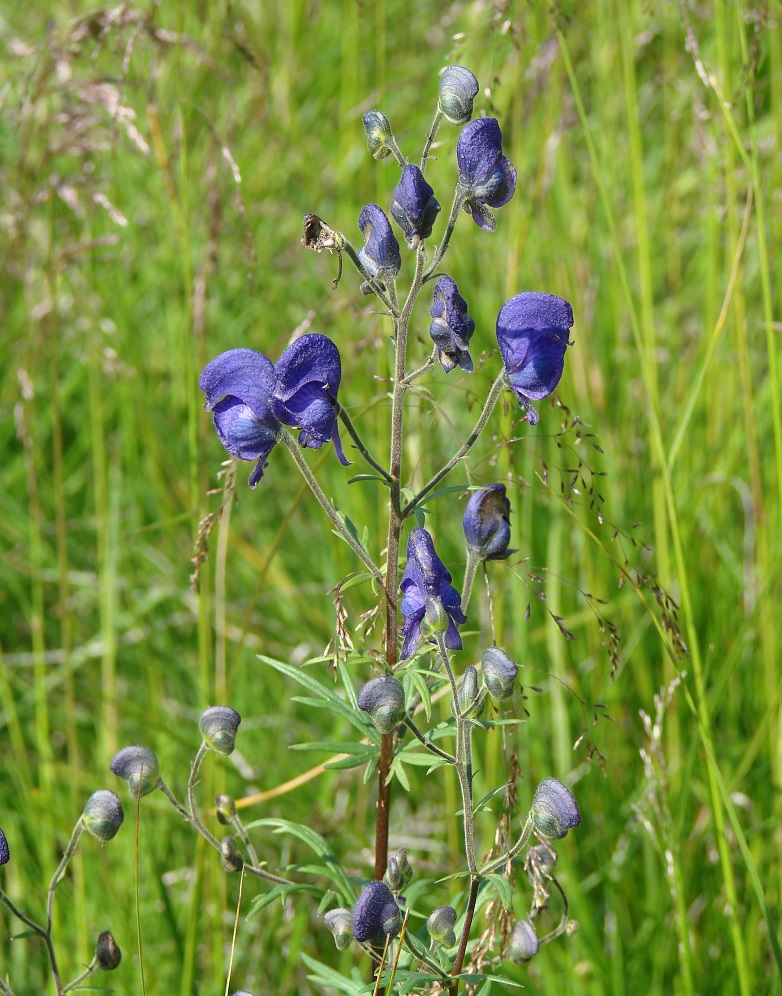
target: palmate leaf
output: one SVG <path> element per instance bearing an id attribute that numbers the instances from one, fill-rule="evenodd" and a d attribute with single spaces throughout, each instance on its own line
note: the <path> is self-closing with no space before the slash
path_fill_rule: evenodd
<path id="1" fill-rule="evenodd" d="M 377 744 L 378 734 L 376 728 L 363 713 L 355 709 L 332 690 L 324 685 L 308 672 L 289 664 L 259 654 L 258 659 L 283 674 L 291 678 L 313 694 L 313 698 L 305 697 L 294 699 L 312 706 L 326 708 L 345 719 L 366 738 Z"/>
<path id="2" fill-rule="evenodd" d="M 269 827 L 274 829 L 275 833 L 286 834 L 296 837 L 306 844 L 321 860 L 321 864 L 317 865 L 320 873 L 335 885 L 346 905 L 351 905 L 357 897 L 357 890 L 334 854 L 325 838 L 309 827 L 290 821 L 274 818 L 263 818 L 247 824 L 247 829 L 258 827 Z"/>

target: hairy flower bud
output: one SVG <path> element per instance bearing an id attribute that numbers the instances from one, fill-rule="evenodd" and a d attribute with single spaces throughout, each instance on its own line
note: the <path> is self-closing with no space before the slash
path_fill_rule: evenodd
<path id="1" fill-rule="evenodd" d="M 0 828 L 0 866 L 7 864 L 10 859 L 10 852 L 7 840 L 3 831 Z"/>
<path id="2" fill-rule="evenodd" d="M 403 686 L 395 677 L 384 675 L 371 680 L 362 688 L 357 700 L 359 708 L 370 715 L 374 724 L 380 733 L 390 733 L 401 721 L 405 714 L 405 695 Z"/>
<path id="3" fill-rule="evenodd" d="M 471 718 L 479 718 L 485 710 L 485 701 L 473 709 L 479 698 L 480 692 L 477 669 L 471 665 L 466 668 L 459 687 L 457 700 L 459 709 L 462 715 L 469 714 Z M 455 711 L 452 703 L 452 711 L 455 716 Z"/>
<path id="4" fill-rule="evenodd" d="M 509 549 L 510 535 L 510 503 L 506 495 L 505 484 L 497 483 L 486 486 L 473 493 L 468 501 L 463 518 L 463 527 L 468 548 L 476 556 L 483 560 L 495 560 L 506 559 L 513 551 Z"/>
<path id="5" fill-rule="evenodd" d="M 224 794 L 220 794 L 215 797 L 216 814 L 218 821 L 221 825 L 228 825 L 236 815 L 237 811 L 235 800 L 231 796 Z"/>
<path id="6" fill-rule="evenodd" d="M 448 66 L 440 78 L 439 84 L 438 105 L 441 112 L 451 124 L 462 125 L 469 121 L 473 112 L 473 101 L 479 90 L 479 85 L 477 79 L 471 71 L 461 66 Z"/>
<path id="7" fill-rule="evenodd" d="M 392 153 L 392 149 L 389 143 L 393 136 L 392 129 L 387 117 L 380 111 L 375 109 L 369 111 L 363 115 L 363 124 L 366 132 L 368 149 L 376 160 L 384 159 Z"/>
<path id="8" fill-rule="evenodd" d="M 155 790 L 158 786 L 160 778 L 158 759 L 152 750 L 143 746 L 127 746 L 116 753 L 110 762 L 110 770 L 127 782 L 130 795 L 135 799 L 141 798 Z"/>
<path id="9" fill-rule="evenodd" d="M 234 751 L 236 734 L 241 721 L 241 715 L 231 708 L 224 706 L 213 706 L 206 709 L 202 714 L 199 721 L 199 726 L 204 742 L 208 748 L 227 756 Z"/>
<path id="10" fill-rule="evenodd" d="M 503 649 L 492 647 L 486 650 L 482 657 L 482 668 L 484 682 L 489 693 L 495 700 L 502 701 L 511 697 L 514 691 L 516 678 L 518 673 L 518 666 Z"/>
<path id="11" fill-rule="evenodd" d="M 324 916 L 324 922 L 333 935 L 337 950 L 342 951 L 346 951 L 353 939 L 352 921 L 353 915 L 350 910 L 343 908 L 338 908 L 328 911 Z"/>
<path id="12" fill-rule="evenodd" d="M 401 229 L 410 249 L 416 248 L 420 242 L 431 235 L 434 222 L 441 208 L 432 188 L 424 177 L 419 167 L 409 163 L 404 168 L 399 182 L 394 190 L 390 213 Z"/>
<path id="13" fill-rule="evenodd" d="M 413 874 L 413 870 L 409 863 L 406 848 L 400 847 L 396 852 L 388 861 L 387 870 L 384 876 L 384 881 L 394 893 L 399 893 L 412 880 Z"/>
<path id="14" fill-rule="evenodd" d="M 395 936 L 401 928 L 402 919 L 399 907 L 389 887 L 384 882 L 371 882 L 364 887 L 354 908 L 352 925 L 354 938 L 360 942 L 382 942 L 385 936 Z"/>
<path id="15" fill-rule="evenodd" d="M 103 842 L 108 842 L 116 835 L 124 819 L 124 813 L 120 799 L 113 791 L 102 789 L 93 793 L 86 803 L 82 816 L 82 823 L 85 829 L 97 839 Z"/>
<path id="16" fill-rule="evenodd" d="M 225 871 L 232 872 L 240 872 L 244 865 L 244 859 L 237 846 L 235 838 L 231 836 L 226 836 L 220 842 L 221 864 Z"/>
<path id="17" fill-rule="evenodd" d="M 475 330 L 475 322 L 468 312 L 467 302 L 460 295 L 455 281 L 450 276 L 444 275 L 438 279 L 434 287 L 433 300 L 429 313 L 432 320 L 430 324 L 429 334 L 437 350 L 437 357 L 444 371 L 448 373 L 458 365 L 464 372 L 471 372 L 474 366 L 468 350 L 469 342 Z"/>
<path id="18" fill-rule="evenodd" d="M 534 927 L 529 920 L 522 920 L 515 923 L 511 936 L 507 953 L 510 960 L 515 963 L 524 963 L 529 961 L 539 952 L 539 940 Z"/>
<path id="19" fill-rule="evenodd" d="M 111 971 L 115 969 L 120 965 L 122 957 L 121 951 L 110 931 L 103 931 L 99 936 L 96 943 L 95 955 L 99 968 L 105 971 Z"/>
<path id="20" fill-rule="evenodd" d="M 362 209 L 358 222 L 364 241 L 364 246 L 358 253 L 358 257 L 366 272 L 373 278 L 382 283 L 390 283 L 401 268 L 401 255 L 399 245 L 394 235 L 388 218 L 378 205 L 368 204 Z"/>
<path id="21" fill-rule="evenodd" d="M 427 929 L 432 939 L 437 943 L 446 948 L 452 947 L 457 943 L 454 928 L 457 918 L 457 911 L 452 907 L 447 905 L 436 908 L 429 917 L 427 921 Z"/>
<path id="22" fill-rule="evenodd" d="M 532 817 L 537 833 L 548 840 L 556 840 L 565 837 L 569 830 L 579 825 L 581 821 L 581 815 L 574 796 L 566 786 L 555 778 L 546 778 L 538 786 L 534 795 L 531 810 Z"/>

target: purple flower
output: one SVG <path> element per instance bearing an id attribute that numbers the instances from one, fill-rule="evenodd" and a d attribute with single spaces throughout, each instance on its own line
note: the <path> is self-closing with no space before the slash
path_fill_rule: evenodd
<path id="1" fill-rule="evenodd" d="M 508 202 L 514 194 L 516 185 L 516 171 L 512 164 L 502 153 L 502 135 L 497 120 L 492 118 L 481 118 L 471 122 L 461 132 L 457 145 L 457 160 L 460 185 L 465 197 L 464 206 L 477 225 L 487 231 L 495 231 L 496 221 L 488 207 L 499 208 Z"/>
<path id="2" fill-rule="evenodd" d="M 364 246 L 357 254 L 368 275 L 383 283 L 391 282 L 401 268 L 401 257 L 399 245 L 393 233 L 389 220 L 380 207 L 374 204 L 368 204 L 362 210 L 358 223 L 364 239 Z"/>
<path id="3" fill-rule="evenodd" d="M 496 482 L 473 493 L 468 501 L 463 518 L 463 527 L 468 547 L 480 558 L 486 560 L 496 560 L 505 559 L 513 552 L 508 547 L 510 540 L 510 504 L 507 498 L 505 485 Z"/>
<path id="4" fill-rule="evenodd" d="M 404 620 L 401 632 L 404 637 L 401 659 L 407 659 L 416 651 L 421 638 L 421 629 L 427 607 L 427 601 L 433 601 L 443 608 L 446 616 L 445 645 L 452 650 L 462 649 L 462 642 L 456 626 L 467 621 L 462 611 L 459 593 L 451 584 L 451 576 L 436 553 L 431 537 L 425 529 L 419 527 L 412 530 L 407 545 L 407 561 L 400 587 L 403 594 L 401 609 Z"/>
<path id="5" fill-rule="evenodd" d="M 527 410 L 530 423 L 537 424 L 538 416 L 529 404 L 529 400 L 540 400 L 550 395 L 560 380 L 564 366 L 564 354 L 569 343 L 568 332 L 573 324 L 572 308 L 566 300 L 554 295 L 535 292 L 524 292 L 515 296 L 503 305 L 497 320 L 497 339 L 511 386 L 518 398 L 522 408 Z"/>
<path id="6" fill-rule="evenodd" d="M 341 378 L 340 354 L 335 344 L 326 336 L 317 333 L 301 336 L 285 351 L 275 366 L 276 384 L 271 404 L 273 413 L 280 422 L 301 429 L 298 439 L 301 446 L 318 449 L 326 442 L 333 441 L 340 462 L 345 466 L 349 463 L 343 451 L 337 426 L 338 408 L 337 395 Z"/>
<path id="7" fill-rule="evenodd" d="M 459 365 L 465 372 L 471 372 L 473 368 L 472 360 L 467 350 L 470 339 L 475 329 L 475 322 L 468 313 L 466 301 L 460 296 L 455 280 L 448 276 L 438 278 L 434 288 L 433 304 L 430 309 L 431 322 L 429 332 L 438 352 L 438 358 L 446 374 Z"/>
<path id="8" fill-rule="evenodd" d="M 232 455 L 244 460 L 258 460 L 249 478 L 249 487 L 254 488 L 261 479 L 270 452 L 276 442 L 280 426 L 270 407 L 275 381 L 273 364 L 262 354 L 249 348 L 236 348 L 223 353 L 210 362 L 200 375 L 199 385 L 206 395 L 205 408 L 213 412 L 215 428 L 222 445 Z"/>
<path id="9" fill-rule="evenodd" d="M 10 859 L 10 850 L 4 832 L 0 828 L 0 866 L 7 864 Z"/>
<path id="10" fill-rule="evenodd" d="M 389 887 L 383 882 L 371 882 L 364 887 L 355 905 L 352 924 L 354 938 L 359 942 L 376 941 L 383 942 L 385 935 L 395 936 L 400 931 L 402 920 L 399 907 Z"/>
<path id="11" fill-rule="evenodd" d="M 394 190 L 390 213 L 401 229 L 410 248 L 415 248 L 420 241 L 431 235 L 433 225 L 441 206 L 434 196 L 434 191 L 424 177 L 419 167 L 411 164 L 405 166 L 399 182 Z"/>

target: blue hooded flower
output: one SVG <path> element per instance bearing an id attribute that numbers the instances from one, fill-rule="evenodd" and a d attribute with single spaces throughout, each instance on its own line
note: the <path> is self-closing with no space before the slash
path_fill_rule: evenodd
<path id="1" fill-rule="evenodd" d="M 535 425 L 539 418 L 528 402 L 544 399 L 554 390 L 562 375 L 566 348 L 569 344 L 568 333 L 573 324 L 572 308 L 566 300 L 554 295 L 536 292 L 524 292 L 515 296 L 503 305 L 497 320 L 497 339 L 511 386 L 518 398 L 522 408 L 527 410 L 530 423 Z"/>
<path id="2" fill-rule="evenodd" d="M 7 864 L 10 859 L 10 850 L 4 832 L 0 828 L 0 866 Z"/>
<path id="3" fill-rule="evenodd" d="M 434 191 L 424 177 L 419 167 L 409 164 L 404 167 L 400 180 L 394 190 L 390 213 L 401 229 L 410 248 L 415 248 L 420 241 L 431 235 L 434 222 L 441 208 L 439 203 L 434 196 Z"/>
<path id="4" fill-rule="evenodd" d="M 389 887 L 383 882 L 373 881 L 364 887 L 355 905 L 352 922 L 353 936 L 359 942 L 376 942 L 383 943 L 386 935 L 395 936 L 401 928 L 402 919 L 399 907 Z"/>
<path id="5" fill-rule="evenodd" d="M 382 283 L 389 283 L 401 269 L 401 255 L 399 245 L 393 233 L 389 220 L 380 207 L 374 204 L 368 204 L 363 208 L 358 221 L 364 240 L 364 247 L 358 252 L 358 257 L 368 274 Z"/>
<path id="6" fill-rule="evenodd" d="M 298 439 L 301 446 L 318 449 L 326 442 L 333 441 L 338 458 L 344 466 L 349 463 L 343 451 L 337 425 L 338 409 L 337 394 L 341 379 L 341 364 L 339 351 L 334 343 L 324 335 L 314 333 L 301 336 L 285 351 L 275 366 L 276 384 L 271 404 L 273 413 L 280 422 L 301 429 Z"/>
<path id="7" fill-rule="evenodd" d="M 510 503 L 506 495 L 505 485 L 496 482 L 473 493 L 468 501 L 463 518 L 463 527 L 468 547 L 479 557 L 484 560 L 496 560 L 505 559 L 513 552 L 508 547 L 510 540 Z"/>
<path id="8" fill-rule="evenodd" d="M 429 333 L 438 351 L 438 358 L 445 372 L 449 372 L 458 365 L 466 372 L 471 372 L 473 368 L 472 360 L 468 352 L 468 345 L 475 329 L 475 322 L 468 313 L 466 301 L 460 296 L 455 280 L 448 276 L 439 277 L 435 285 L 433 301 L 430 311 L 431 321 Z"/>
<path id="9" fill-rule="evenodd" d="M 401 632 L 404 637 L 401 659 L 407 659 L 416 651 L 421 638 L 421 630 L 427 607 L 427 601 L 433 600 L 442 606 L 446 613 L 445 646 L 452 650 L 462 649 L 462 642 L 456 626 L 467 621 L 461 607 L 460 593 L 451 585 L 451 576 L 436 553 L 431 536 L 425 529 L 419 527 L 412 530 L 407 545 L 407 561 L 400 587 L 402 594 L 401 610 L 404 621 Z"/>
<path id="10" fill-rule="evenodd" d="M 199 386 L 206 396 L 205 408 L 213 412 L 215 428 L 222 445 L 232 455 L 241 459 L 258 461 L 249 478 L 249 487 L 254 488 L 261 479 L 270 452 L 277 440 L 280 426 L 270 407 L 275 381 L 273 364 L 262 354 L 249 348 L 237 348 L 221 354 L 209 363 L 200 375 Z"/>
<path id="11" fill-rule="evenodd" d="M 516 171 L 511 162 L 502 153 L 502 135 L 498 122 L 492 118 L 480 118 L 469 123 L 461 132 L 457 145 L 457 160 L 460 185 L 465 197 L 464 206 L 478 226 L 487 231 L 495 231 L 496 221 L 488 207 L 499 208 L 508 202 L 514 194 L 516 186 Z"/>

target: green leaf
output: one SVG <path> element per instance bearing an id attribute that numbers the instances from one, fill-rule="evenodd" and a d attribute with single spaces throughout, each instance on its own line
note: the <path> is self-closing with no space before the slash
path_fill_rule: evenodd
<path id="1" fill-rule="evenodd" d="M 512 889 L 510 883 L 505 877 L 495 873 L 490 873 L 484 876 L 487 881 L 496 891 L 504 910 L 507 912 L 512 908 Z"/>
<path id="2" fill-rule="evenodd" d="M 365 482 L 376 481 L 388 487 L 388 483 L 385 479 L 378 475 L 366 474 L 359 474 L 354 476 L 347 481 L 348 485 L 359 482 Z"/>
<path id="3" fill-rule="evenodd" d="M 339 587 L 341 592 L 346 592 L 352 588 L 369 581 L 374 581 L 374 576 L 368 572 L 356 572 L 356 573 L 341 583 Z"/>
<path id="4" fill-rule="evenodd" d="M 410 793 L 411 789 L 409 780 L 403 764 L 399 758 L 396 758 L 392 764 L 389 776 L 395 776 L 406 792 Z"/>
<path id="5" fill-rule="evenodd" d="M 328 966 L 300 952 L 299 957 L 313 974 L 307 976 L 309 980 L 322 986 L 328 986 L 347 996 L 355 996 L 358 991 L 356 987 L 361 985 L 363 981 L 362 977 L 355 970 L 352 979 L 337 972 Z"/>
<path id="6" fill-rule="evenodd" d="M 322 894 L 324 890 L 316 886 L 304 883 L 298 883 L 287 885 L 280 885 L 276 886 L 269 891 L 256 897 L 247 915 L 253 916 L 259 913 L 265 908 L 279 899 L 282 905 L 287 900 L 290 895 L 300 892 L 309 892 L 317 895 Z"/>
<path id="7" fill-rule="evenodd" d="M 434 490 L 425 496 L 418 505 L 419 508 L 423 508 L 431 501 L 443 495 L 457 493 L 463 493 L 469 489 L 468 485 L 454 485 Z"/>
<path id="8" fill-rule="evenodd" d="M 343 898 L 349 906 L 356 900 L 356 890 L 342 866 L 331 850 L 327 841 L 319 834 L 309 827 L 291 821 L 273 818 L 263 818 L 247 824 L 247 829 L 258 827 L 269 827 L 274 828 L 275 833 L 286 834 L 296 837 L 306 844 L 310 849 L 322 859 L 323 863 L 322 874 L 335 884 Z"/>
<path id="9" fill-rule="evenodd" d="M 333 753 L 358 754 L 367 752 L 367 745 L 354 742 L 355 741 L 315 741 L 296 744 L 289 746 L 290 750 L 306 752 L 311 751 Z"/>
<path id="10" fill-rule="evenodd" d="M 418 694 L 420 695 L 426 716 L 427 722 L 431 722 L 431 694 L 425 678 L 417 669 L 411 669 L 405 672 L 405 676 Z"/>

